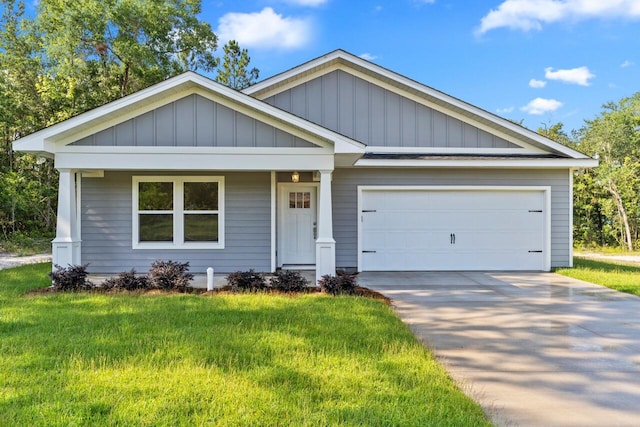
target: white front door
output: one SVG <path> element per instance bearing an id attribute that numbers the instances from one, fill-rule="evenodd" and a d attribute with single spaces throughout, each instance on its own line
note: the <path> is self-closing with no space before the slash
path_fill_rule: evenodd
<path id="1" fill-rule="evenodd" d="M 294 266 L 314 265 L 316 261 L 315 250 L 315 238 L 317 223 L 317 189 L 316 185 L 292 184 L 280 186 L 279 220 L 279 250 L 278 257 L 280 266 Z"/>

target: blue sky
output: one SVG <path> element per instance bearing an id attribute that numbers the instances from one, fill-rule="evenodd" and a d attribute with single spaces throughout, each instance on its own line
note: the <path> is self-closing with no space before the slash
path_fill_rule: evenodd
<path id="1" fill-rule="evenodd" d="M 340 48 L 491 112 L 516 121 L 524 120 L 524 125 L 533 129 L 562 121 L 567 132 L 579 128 L 602 111 L 601 105 L 640 92 L 640 0 L 357 0 L 251 0 L 233 1 L 203 0 L 201 18 L 209 22 L 220 37 L 220 47 L 229 39 L 237 39 L 242 47 L 248 49 L 254 66 L 260 69 L 260 80 Z"/>

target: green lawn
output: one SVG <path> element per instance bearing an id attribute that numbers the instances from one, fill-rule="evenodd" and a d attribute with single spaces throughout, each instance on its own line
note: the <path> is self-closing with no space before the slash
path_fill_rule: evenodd
<path id="1" fill-rule="evenodd" d="M 332 297 L 318 294 L 293 297 L 260 294 L 242 295 L 148 295 L 70 294 L 24 295 L 28 290 L 48 285 L 49 263 L 0 271 L 0 425 L 58 426 L 87 425 L 379 425 L 480 426 L 489 424 L 480 407 L 460 392 L 430 353 L 424 349 L 384 303 L 360 297 Z"/>
<path id="2" fill-rule="evenodd" d="M 597 260 L 575 257 L 574 260 L 574 268 L 570 269 L 557 269 L 556 273 L 608 287 L 620 291 L 640 296 L 640 266 L 604 260 Z"/>

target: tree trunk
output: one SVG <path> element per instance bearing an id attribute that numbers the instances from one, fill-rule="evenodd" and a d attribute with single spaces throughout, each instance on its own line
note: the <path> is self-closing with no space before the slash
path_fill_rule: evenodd
<path id="1" fill-rule="evenodd" d="M 626 237 L 626 246 L 629 251 L 633 251 L 633 242 L 628 217 L 621 198 L 617 190 L 617 187 L 613 184 L 607 185 L 607 189 L 614 199 L 616 203 L 624 228 L 624 237 Z"/>

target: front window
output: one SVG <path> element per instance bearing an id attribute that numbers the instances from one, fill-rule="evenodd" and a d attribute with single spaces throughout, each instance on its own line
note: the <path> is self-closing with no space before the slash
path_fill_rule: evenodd
<path id="1" fill-rule="evenodd" d="M 138 249 L 191 248 L 223 248 L 223 187 L 224 181 L 222 177 L 146 177 L 133 177 L 133 247 Z"/>

